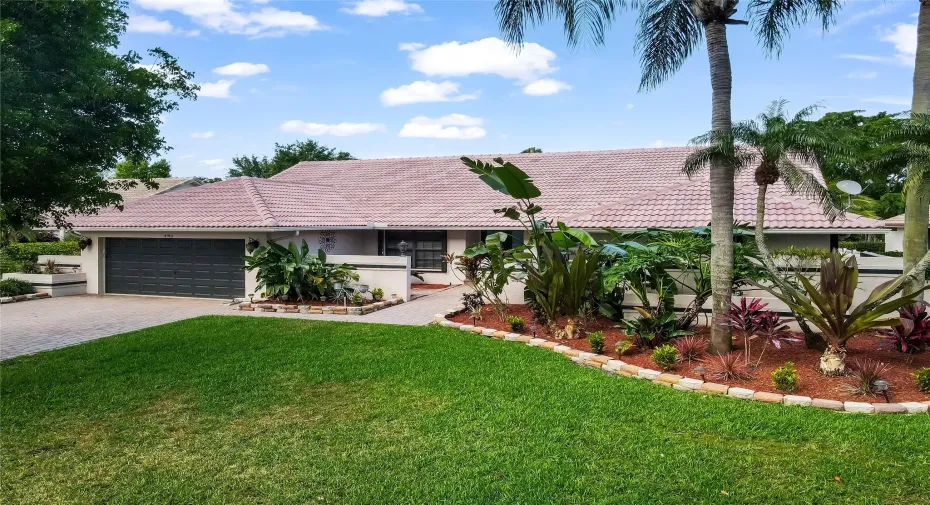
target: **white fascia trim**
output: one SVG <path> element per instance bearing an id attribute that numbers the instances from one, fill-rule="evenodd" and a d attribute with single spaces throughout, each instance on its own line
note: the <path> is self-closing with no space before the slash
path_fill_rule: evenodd
<path id="1" fill-rule="evenodd" d="M 359 226 L 332 226 L 310 227 L 250 227 L 244 228 L 222 227 L 121 227 L 95 228 L 80 228 L 76 227 L 72 228 L 75 231 L 100 233 L 105 232 L 159 232 L 163 231 L 182 232 L 283 232 L 325 230 L 344 230 L 348 229 L 357 230 L 372 229 L 372 227 L 367 225 L 361 225 Z"/>

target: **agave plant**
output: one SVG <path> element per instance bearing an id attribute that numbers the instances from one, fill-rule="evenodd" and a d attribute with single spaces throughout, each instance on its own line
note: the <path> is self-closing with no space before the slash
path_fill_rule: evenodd
<path id="1" fill-rule="evenodd" d="M 891 328 L 891 332 L 884 337 L 883 346 L 889 346 L 905 353 L 912 353 L 920 351 L 926 347 L 930 347 L 930 318 L 928 318 L 928 308 L 930 304 L 924 301 L 920 301 L 912 305 L 898 309 L 899 313 L 900 324 Z"/>
<path id="2" fill-rule="evenodd" d="M 820 361 L 820 372 L 829 375 L 842 375 L 845 371 L 846 342 L 857 334 L 871 328 L 901 325 L 900 317 L 883 317 L 905 306 L 913 304 L 919 295 L 930 286 L 925 286 L 915 292 L 903 295 L 899 298 L 883 302 L 889 292 L 897 291 L 907 279 L 906 274 L 876 287 L 861 304 L 851 307 L 858 283 L 858 267 L 855 257 L 844 258 L 839 252 L 834 251 L 821 261 L 819 286 L 814 286 L 811 281 L 802 275 L 797 275 L 797 280 L 803 288 L 803 292 L 785 284 L 780 285 L 780 290 L 754 283 L 758 287 L 765 289 L 784 302 L 794 311 L 819 329 L 828 345 Z"/>

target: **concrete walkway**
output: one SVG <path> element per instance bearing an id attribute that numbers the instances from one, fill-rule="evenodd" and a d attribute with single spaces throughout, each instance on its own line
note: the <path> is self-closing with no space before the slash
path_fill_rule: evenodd
<path id="1" fill-rule="evenodd" d="M 460 306 L 460 299 L 466 288 L 458 286 L 434 292 L 406 303 L 362 316 L 303 314 L 256 313 L 235 311 L 225 303 L 216 300 L 112 295 L 84 295 L 27 301 L 0 306 L 0 360 L 68 346 L 100 338 L 203 315 L 245 315 L 253 317 L 283 317 L 301 319 L 412 325 L 424 325 L 432 321 L 435 314 Z"/>

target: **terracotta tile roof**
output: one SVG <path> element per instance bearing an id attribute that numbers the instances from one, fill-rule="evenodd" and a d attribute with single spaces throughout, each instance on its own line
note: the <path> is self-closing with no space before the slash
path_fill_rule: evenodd
<path id="1" fill-rule="evenodd" d="M 80 218 L 80 227 L 269 227 L 273 221 L 277 226 L 306 227 L 324 226 L 343 227 L 382 224 L 395 227 L 478 228 L 513 228 L 515 222 L 492 214 L 493 209 L 512 204 L 511 198 L 490 189 L 465 168 L 458 156 L 319 162 L 302 162 L 268 180 L 242 178 L 157 196 L 128 206 L 124 212 L 104 211 L 100 216 Z M 543 194 L 537 201 L 544 209 L 543 215 L 562 220 L 574 226 L 629 228 L 659 227 L 684 228 L 710 223 L 710 200 L 706 174 L 689 181 L 680 170 L 691 148 L 669 148 L 470 156 L 488 161 L 500 155 L 525 170 L 540 188 Z M 770 189 L 767 219 L 768 228 L 873 229 L 882 227 L 882 222 L 856 216 L 830 223 L 812 202 L 788 195 L 782 185 L 776 184 Z M 754 222 L 756 189 L 750 170 L 738 177 L 735 214 L 739 222 Z"/>
<path id="2" fill-rule="evenodd" d="M 345 227 L 365 226 L 369 222 L 358 208 L 328 186 L 309 184 L 299 184 L 243 177 L 196 187 L 181 191 L 162 194 L 128 203 L 122 212 L 116 209 L 103 209 L 96 215 L 75 217 L 72 224 L 77 228 L 264 228 L 331 226 L 335 223 Z"/>
<path id="3" fill-rule="evenodd" d="M 891 228 L 895 228 L 900 229 L 904 227 L 905 221 L 905 215 L 903 214 L 885 220 L 886 227 Z"/>
<path id="4" fill-rule="evenodd" d="M 158 194 L 168 192 L 182 185 L 187 184 L 191 186 L 198 186 L 202 183 L 195 178 L 191 177 L 178 177 L 176 178 L 157 178 L 153 179 L 158 185 L 158 189 L 150 189 L 136 179 L 137 183 L 134 188 L 124 189 L 116 189 L 115 192 L 121 195 L 124 203 L 126 203 L 149 197 Z M 132 179 L 108 179 L 113 182 L 130 180 Z"/>

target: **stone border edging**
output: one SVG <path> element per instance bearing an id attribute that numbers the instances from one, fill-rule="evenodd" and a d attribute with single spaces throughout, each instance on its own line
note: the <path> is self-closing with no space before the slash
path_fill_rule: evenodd
<path id="1" fill-rule="evenodd" d="M 234 306 L 232 310 L 262 312 L 318 314 L 362 315 L 371 313 L 385 308 L 404 303 L 403 298 L 395 297 L 360 306 L 316 306 L 296 304 L 285 304 L 265 302 L 240 302 Z"/>
<path id="2" fill-rule="evenodd" d="M 723 396 L 744 400 L 789 405 L 803 406 L 850 413 L 877 414 L 930 414 L 930 401 L 893 403 L 874 403 L 832 400 L 758 391 L 725 385 L 639 367 L 607 356 L 577 350 L 554 341 L 536 337 L 454 322 L 446 318 L 462 313 L 463 309 L 450 309 L 444 314 L 435 314 L 435 322 L 441 326 L 448 327 L 497 339 L 524 343 L 529 346 L 538 347 L 550 350 L 570 358 L 572 362 L 584 367 L 601 369 L 608 374 L 636 378 L 681 391 Z"/>
<path id="3" fill-rule="evenodd" d="M 9 297 L 0 297 L 0 304 L 5 304 L 38 299 L 51 298 L 51 294 L 42 292 L 44 293 L 34 293 L 22 295 L 18 295 Z"/>

